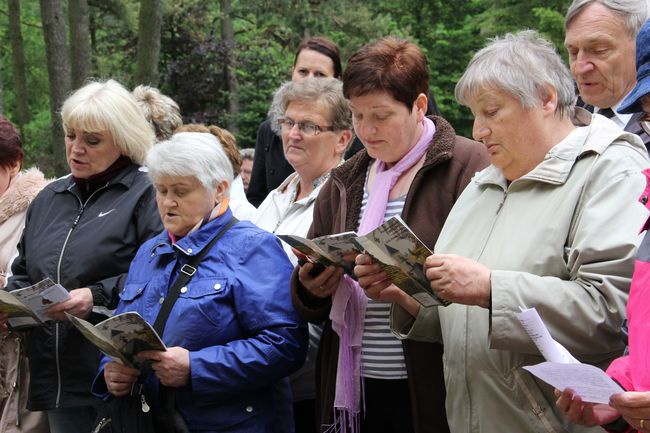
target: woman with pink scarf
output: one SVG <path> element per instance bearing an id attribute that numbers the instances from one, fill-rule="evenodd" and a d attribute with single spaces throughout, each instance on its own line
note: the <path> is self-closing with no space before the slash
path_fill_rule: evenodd
<path id="1" fill-rule="evenodd" d="M 392 216 L 400 215 L 422 241 L 432 248 L 452 206 L 475 172 L 487 165 L 487 153 L 479 144 L 458 136 L 448 122 L 439 116 L 426 117 L 428 78 L 426 58 L 418 47 L 404 40 L 384 38 L 364 46 L 350 58 L 343 76 L 343 91 L 350 104 L 355 132 L 366 149 L 333 171 L 317 198 L 309 238 L 349 231 L 366 234 Z M 442 371 L 442 348 L 440 344 L 398 340 L 389 329 L 389 303 L 368 299 L 356 281 L 340 268 L 330 267 L 319 273 L 308 263 L 295 270 L 292 280 L 293 305 L 306 320 L 324 325 L 317 364 L 317 417 L 320 432 L 448 432 L 444 406 L 445 392 Z"/>

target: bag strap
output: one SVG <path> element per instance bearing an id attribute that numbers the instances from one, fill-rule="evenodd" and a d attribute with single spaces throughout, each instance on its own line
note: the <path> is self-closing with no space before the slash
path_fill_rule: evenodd
<path id="1" fill-rule="evenodd" d="M 162 338 L 166 322 L 176 301 L 180 294 L 181 288 L 187 285 L 196 272 L 198 265 L 211 248 L 232 226 L 240 221 L 233 216 L 230 220 L 202 250 L 181 267 L 179 275 L 170 289 L 163 303 L 160 311 L 154 323 L 153 327 L 158 334 Z"/>

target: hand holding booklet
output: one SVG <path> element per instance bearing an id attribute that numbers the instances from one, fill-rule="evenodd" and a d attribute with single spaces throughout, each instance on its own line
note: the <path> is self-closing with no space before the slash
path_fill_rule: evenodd
<path id="1" fill-rule="evenodd" d="M 95 325 L 87 321 L 66 313 L 69 320 L 81 333 L 87 340 L 112 359 L 130 367 L 139 368 L 142 363 L 137 357 L 137 353 L 148 350 L 166 351 L 166 347 L 159 336 L 150 324 L 145 321 L 137 312 L 125 312 L 105 320 Z"/>
<path id="2" fill-rule="evenodd" d="M 575 394 L 580 396 L 584 402 L 608 404 L 611 395 L 625 391 L 602 370 L 592 365 L 581 363 L 571 355 L 567 349 L 553 339 L 536 310 L 532 308 L 522 310 L 517 316 L 522 325 L 546 360 L 547 361 L 533 366 L 524 366 L 523 368 L 550 385 L 560 390 L 571 388 Z"/>
<path id="3" fill-rule="evenodd" d="M 422 305 L 426 307 L 436 305 L 448 305 L 448 302 L 438 298 L 431 288 L 429 282 L 424 273 L 423 267 L 426 259 L 432 253 L 416 236 L 399 216 L 394 216 L 371 232 L 363 236 L 359 236 L 355 233 L 349 232 L 336 235 L 319 237 L 311 240 L 291 235 L 282 235 L 278 237 L 307 256 L 311 261 L 328 266 L 332 265 L 341 267 L 351 275 L 354 267 L 354 263 L 344 259 L 352 253 L 356 256 L 362 252 L 372 257 L 374 262 L 378 263 L 381 268 L 388 276 L 392 283 L 415 299 Z"/>
<path id="4" fill-rule="evenodd" d="M 53 282 L 49 277 L 36 284 L 9 292 L 0 289 L 0 312 L 9 314 L 9 324 L 13 329 L 39 325 L 47 321 L 52 320 L 46 313 L 49 308 L 56 304 L 66 301 L 70 298 L 69 292 L 62 286 Z"/>

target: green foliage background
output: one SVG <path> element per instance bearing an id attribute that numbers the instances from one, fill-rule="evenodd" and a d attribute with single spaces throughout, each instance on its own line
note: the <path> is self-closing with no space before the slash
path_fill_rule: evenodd
<path id="1" fill-rule="evenodd" d="M 232 15 L 235 34 L 236 72 L 240 88 L 237 95 L 227 95 L 222 66 L 226 47 L 220 36 L 219 0 L 165 0 L 160 67 L 162 91 L 178 101 L 186 122 L 203 122 L 225 126 L 227 122 L 227 97 L 238 97 L 241 109 L 235 120 L 238 127 L 237 139 L 241 148 L 254 146 L 258 126 L 265 117 L 274 90 L 289 77 L 295 48 L 306 35 L 327 35 L 338 44 L 345 59 L 363 44 L 382 36 L 391 35 L 407 38 L 418 44 L 428 56 L 431 77 L 431 88 L 441 111 L 461 135 L 471 135 L 471 117 L 468 111 L 456 103 L 453 96 L 454 86 L 474 52 L 485 44 L 487 38 L 506 32 L 529 28 L 537 29 L 555 43 L 563 57 L 563 16 L 571 0 L 272 0 L 232 0 Z M 132 89 L 136 55 L 139 2 L 135 0 L 90 1 L 92 61 L 91 78 L 101 79 L 114 78 Z M 23 128 L 28 156 L 27 165 L 37 164 L 49 137 L 48 89 L 45 53 L 38 0 L 22 0 L 22 27 L 28 71 L 29 105 L 32 120 Z M 11 47 L 8 32 L 6 0 L 0 0 L 0 78 L 3 84 L 4 114 L 12 120 L 16 97 L 12 90 Z"/>

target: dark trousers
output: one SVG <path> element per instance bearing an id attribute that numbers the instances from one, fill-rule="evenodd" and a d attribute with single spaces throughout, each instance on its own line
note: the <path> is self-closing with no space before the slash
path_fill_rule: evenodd
<path id="1" fill-rule="evenodd" d="M 361 433 L 414 433 L 411 402 L 408 383 L 408 379 L 398 380 L 388 380 L 364 378 L 365 414 L 361 420 Z"/>
<path id="2" fill-rule="evenodd" d="M 306 399 L 308 400 L 294 401 L 293 408 L 295 427 L 295 433 L 317 433 L 315 401 L 314 399 Z"/>

